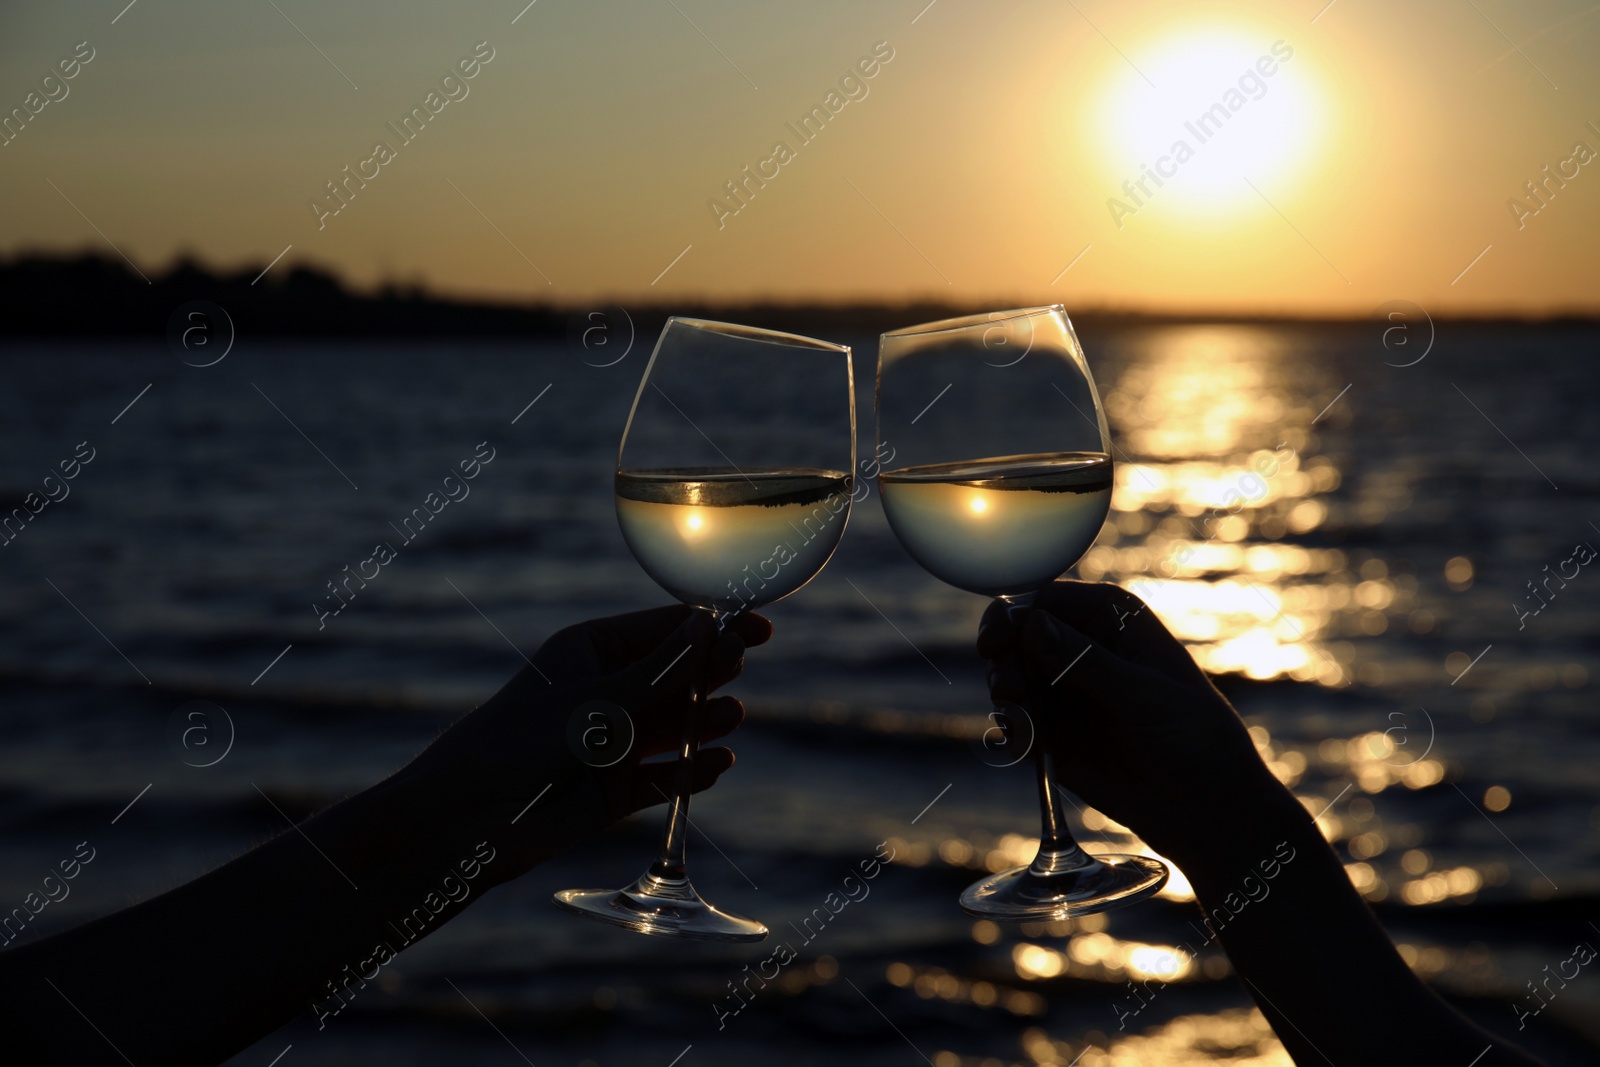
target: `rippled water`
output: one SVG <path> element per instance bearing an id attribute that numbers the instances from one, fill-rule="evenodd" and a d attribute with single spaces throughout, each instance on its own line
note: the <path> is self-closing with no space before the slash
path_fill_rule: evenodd
<path id="1" fill-rule="evenodd" d="M 99 852 L 66 901 L 47 907 L 25 936 L 32 939 L 190 878 L 283 826 L 251 782 L 296 816 L 379 777 L 521 665 L 507 639 L 530 645 L 565 622 L 663 601 L 622 545 L 611 502 L 611 465 L 644 352 L 599 369 L 561 345 L 246 343 L 215 368 L 189 368 L 156 347 L 19 345 L 0 371 L 0 494 L 8 512 L 86 440 L 94 458 L 0 553 L 5 744 L 0 769 L 0 900 L 23 899 L 41 872 L 88 838 Z M 1310 807 L 1413 966 L 1491 1027 L 1514 1032 L 1516 998 L 1600 916 L 1600 742 L 1594 698 L 1600 611 L 1574 546 L 1600 543 L 1594 330 L 1440 326 L 1435 348 L 1415 367 L 1386 366 L 1378 327 L 1155 326 L 1082 332 L 1113 426 L 1118 467 L 1112 519 L 1080 570 L 1142 594 L 1235 699 L 1269 765 Z M 977 874 L 1027 859 L 1034 816 L 1029 775 L 986 768 L 967 749 L 985 697 L 972 640 L 983 600 L 939 585 L 903 556 L 873 500 L 857 508 L 837 557 L 814 583 L 768 611 L 780 630 L 737 685 L 753 716 L 736 741 L 741 765 L 695 806 L 694 869 L 708 896 L 766 921 L 800 958 L 719 1031 L 730 982 L 772 951 L 645 939 L 562 916 L 546 903 L 552 889 L 626 882 L 649 857 L 659 816 L 653 812 L 502 889 L 385 969 L 381 981 L 320 1033 L 310 1014 L 234 1061 L 264 1064 L 291 1042 L 296 1063 L 510 1063 L 516 1056 L 444 980 L 454 980 L 534 1063 L 661 1063 L 786 1063 L 953 1064 L 1288 1062 L 1216 950 L 1182 953 L 1197 913 L 1180 874 L 1154 903 L 1073 923 L 1005 930 L 963 917 L 953 898 Z M 1520 1035 L 1555 1062 L 1582 1062 L 1599 1048 L 1600 989 L 1575 980 Z M 233 746 L 211 767 L 172 739 L 173 717 L 196 698 L 226 710 Z M 485 440 L 494 455 L 471 489 L 406 543 L 395 527 Z M 866 896 L 816 930 L 802 925 L 850 867 L 887 840 L 897 857 Z M 383 540 L 397 556 L 336 616 L 328 588 Z M 1086 841 L 1141 848 L 1122 828 L 1088 808 Z M 855 342 L 861 407 L 870 411 L 872 339 Z M 1159 980 L 1161 996 L 1129 1015 L 1128 980 Z M 738 396 L 706 396 L 705 419 Z"/>

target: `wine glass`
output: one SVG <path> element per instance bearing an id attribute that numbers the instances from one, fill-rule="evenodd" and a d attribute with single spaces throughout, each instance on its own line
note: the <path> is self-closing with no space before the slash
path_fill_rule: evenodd
<path id="1" fill-rule="evenodd" d="M 890 526 L 908 553 L 931 574 L 960 589 L 1002 599 L 1014 617 L 1029 606 L 1039 591 L 1078 561 L 1098 535 L 1110 507 L 1113 469 L 1107 423 L 1081 347 L 1063 307 L 1054 305 L 940 321 L 886 333 L 881 336 L 876 394 L 879 450 L 891 450 L 897 466 L 878 475 L 883 505 Z M 1000 872 L 967 888 L 959 902 L 969 914 L 1002 921 L 1049 921 L 1133 903 L 1158 891 L 1169 875 L 1165 865 L 1147 856 L 1088 854 L 1075 843 L 1057 807 L 1049 748 L 1037 740 L 1025 707 L 1007 705 L 990 713 L 1002 743 L 1034 747 L 1042 820 L 1041 844 L 1033 863 Z"/>
<path id="2" fill-rule="evenodd" d="M 812 579 L 829 560 L 846 526 L 854 489 L 854 392 L 850 348 L 795 335 L 676 316 L 669 319 L 651 356 L 623 434 L 615 478 L 616 513 L 625 541 L 646 572 L 672 596 L 715 617 L 720 631 L 730 616 L 789 596 Z M 760 941 L 768 935 L 765 924 L 718 909 L 701 898 L 686 875 L 685 848 L 691 780 L 706 679 L 699 678 L 677 762 L 676 786 L 657 859 L 639 879 L 623 890 L 563 890 L 553 902 L 575 913 L 642 932 L 718 941 Z"/>

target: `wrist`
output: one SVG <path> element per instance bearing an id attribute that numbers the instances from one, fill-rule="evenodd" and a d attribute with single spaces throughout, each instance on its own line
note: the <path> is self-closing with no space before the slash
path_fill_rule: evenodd
<path id="1" fill-rule="evenodd" d="M 1278 867 L 1308 850 L 1325 847 L 1313 819 L 1296 797 L 1262 767 L 1260 771 L 1230 779 L 1199 804 L 1191 807 L 1185 828 L 1178 833 L 1169 855 L 1184 872 L 1203 901 L 1210 894 L 1234 892 L 1244 878 L 1274 876 Z"/>
<path id="2" fill-rule="evenodd" d="M 369 970 L 449 921 L 493 882 L 480 876 L 496 858 L 496 851 L 468 822 L 452 816 L 444 785 L 425 776 L 400 772 L 328 809 L 299 828 L 322 855 L 306 857 L 307 870 L 322 878 L 329 891 L 317 894 L 316 918 L 305 925 L 317 943 L 316 952 L 339 962 L 363 960 L 354 972 L 370 981 Z"/>

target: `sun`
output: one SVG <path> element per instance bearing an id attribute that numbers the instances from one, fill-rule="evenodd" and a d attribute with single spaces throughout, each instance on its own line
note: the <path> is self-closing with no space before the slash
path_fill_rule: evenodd
<path id="1" fill-rule="evenodd" d="M 1210 27 L 1169 35 L 1132 51 L 1097 99 L 1097 123 L 1108 168 L 1118 186 L 1111 195 L 1128 210 L 1109 205 L 1115 217 L 1140 213 L 1147 208 L 1180 210 L 1188 216 L 1263 207 L 1261 197 L 1281 193 L 1307 172 L 1317 156 L 1324 128 L 1326 107 L 1311 63 L 1288 41 L 1241 29 Z"/>

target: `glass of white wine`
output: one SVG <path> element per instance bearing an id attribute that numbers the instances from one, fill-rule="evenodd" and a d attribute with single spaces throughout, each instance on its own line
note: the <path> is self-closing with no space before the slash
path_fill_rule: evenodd
<path id="1" fill-rule="evenodd" d="M 717 618 L 720 629 L 732 614 L 771 603 L 798 590 L 820 571 L 835 550 L 847 522 L 854 488 L 854 392 L 850 348 L 804 337 L 725 323 L 673 317 L 661 334 L 636 395 L 619 451 L 615 483 L 617 515 L 624 539 L 646 572 L 672 596 Z M 685 838 L 700 713 L 705 699 L 705 679 L 699 679 L 679 755 L 675 789 L 657 859 L 637 881 L 622 890 L 564 890 L 554 895 L 556 905 L 579 914 L 641 932 L 720 941 L 760 941 L 769 931 L 758 921 L 728 913 L 704 901 L 689 880 L 685 859 Z"/>
<path id="2" fill-rule="evenodd" d="M 934 322 L 881 335 L 876 401 L 879 448 L 891 447 L 899 466 L 878 475 L 883 504 L 890 526 L 908 553 L 934 576 L 958 588 L 1003 600 L 1014 615 L 1027 609 L 1039 591 L 1076 563 L 1095 540 L 1108 513 L 1114 481 L 1109 431 L 1093 379 L 1064 307 L 1054 305 Z M 1024 706 L 992 710 L 996 743 L 1034 751 L 1042 819 L 1040 849 L 1032 863 L 1000 872 L 969 887 L 959 900 L 967 913 L 999 921 L 1049 921 L 1134 903 L 1158 891 L 1169 876 L 1165 865 L 1150 857 L 1085 853 L 1074 841 L 1057 806 L 1050 753 Z"/>

